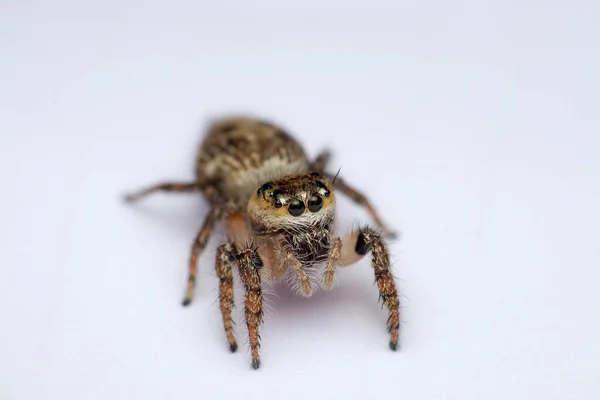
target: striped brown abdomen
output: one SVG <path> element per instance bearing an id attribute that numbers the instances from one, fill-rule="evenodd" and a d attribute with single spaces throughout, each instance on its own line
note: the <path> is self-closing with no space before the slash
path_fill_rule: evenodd
<path id="1" fill-rule="evenodd" d="M 307 173 L 309 164 L 306 153 L 298 142 L 280 128 L 272 124 L 249 118 L 230 118 L 220 120 L 212 125 L 200 146 L 196 167 L 196 174 L 199 182 L 211 181 L 222 199 L 235 201 L 241 205 L 245 205 L 250 195 L 263 183 L 278 177 L 294 174 Z"/>

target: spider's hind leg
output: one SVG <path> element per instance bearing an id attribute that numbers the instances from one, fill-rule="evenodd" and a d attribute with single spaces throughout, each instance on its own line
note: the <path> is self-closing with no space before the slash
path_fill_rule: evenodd
<path id="1" fill-rule="evenodd" d="M 320 152 L 310 164 L 310 170 L 320 174 L 324 173 L 327 166 L 331 158 L 332 153 L 327 149 Z"/>
<path id="2" fill-rule="evenodd" d="M 201 185 L 197 182 L 163 182 L 165 183 L 156 184 L 134 192 L 128 194 L 124 196 L 124 200 L 129 203 L 134 202 L 151 194 L 159 192 L 184 193 L 198 192 L 202 189 Z"/>

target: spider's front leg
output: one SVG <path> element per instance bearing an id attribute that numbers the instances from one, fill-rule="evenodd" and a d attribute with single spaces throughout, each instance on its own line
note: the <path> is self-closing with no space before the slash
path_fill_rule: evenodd
<path id="1" fill-rule="evenodd" d="M 304 269 L 301 263 L 290 249 L 288 245 L 282 242 L 280 245 L 280 250 L 277 251 L 277 258 L 285 265 L 291 267 L 293 271 L 296 275 L 298 279 L 299 285 L 296 289 L 298 293 L 306 297 L 310 297 L 313 293 L 313 289 L 310 282 L 308 275 Z"/>
<path id="2" fill-rule="evenodd" d="M 260 357 L 259 353 L 260 341 L 259 328 L 263 319 L 263 298 L 261 280 L 259 272 L 263 265 L 263 263 L 257 251 L 249 246 L 237 254 L 237 260 L 240 276 L 246 290 L 245 301 L 245 318 L 248 329 L 252 360 L 252 367 L 257 370 L 260 365 Z"/>
<path id="3" fill-rule="evenodd" d="M 233 265 L 236 261 L 235 254 L 235 247 L 230 243 L 226 243 L 219 246 L 216 253 L 216 271 L 219 278 L 219 301 L 224 327 L 231 352 L 235 352 L 238 347 L 234 334 L 232 316 L 232 310 L 234 306 L 233 277 Z"/>
<path id="4" fill-rule="evenodd" d="M 372 265 L 379 291 L 379 296 L 389 311 L 387 325 L 391 336 L 389 345 L 392 350 L 396 350 L 398 346 L 400 319 L 400 304 L 396 286 L 390 268 L 389 252 L 381 235 L 369 228 L 361 228 L 343 239 L 339 238 L 333 241 L 330 249 L 329 256 L 324 278 L 324 288 L 329 289 L 333 282 L 335 270 L 338 265 L 345 266 L 355 263 L 364 257 L 369 251 L 372 255 Z"/>

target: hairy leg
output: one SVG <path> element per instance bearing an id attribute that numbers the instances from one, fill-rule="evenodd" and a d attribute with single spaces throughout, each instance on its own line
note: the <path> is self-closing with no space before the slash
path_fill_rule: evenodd
<path id="1" fill-rule="evenodd" d="M 156 184 L 126 195 L 124 198 L 126 202 L 134 202 L 153 193 L 160 192 L 186 193 L 197 192 L 201 190 L 201 185 L 197 182 L 166 182 L 164 183 Z"/>
<path id="2" fill-rule="evenodd" d="M 369 252 L 371 252 L 372 258 L 372 266 L 379 292 L 379 298 L 387 308 L 389 312 L 387 324 L 391 336 L 389 345 L 392 350 L 396 350 L 398 345 L 400 322 L 400 306 L 399 299 L 395 283 L 390 268 L 389 254 L 386 246 L 380 235 L 370 228 L 363 228 L 353 233 L 342 240 L 338 239 L 330 252 L 330 256 L 324 279 L 324 286 L 327 288 L 331 286 L 336 266 L 339 265 L 347 266 L 356 262 L 362 258 Z"/>
<path id="3" fill-rule="evenodd" d="M 337 175 L 328 175 L 329 179 L 333 182 L 334 187 L 342 192 L 357 204 L 365 208 L 374 221 L 384 232 L 384 236 L 390 238 L 394 238 L 398 235 L 389 229 L 387 227 L 371 202 L 367 197 L 356 189 L 345 182 L 342 178 Z"/>
<path id="4" fill-rule="evenodd" d="M 223 321 L 225 331 L 230 348 L 232 352 L 236 351 L 238 347 L 233 328 L 232 314 L 232 310 L 234 306 L 233 277 L 232 267 L 235 262 L 235 249 L 231 243 L 226 243 L 221 245 L 217 248 L 216 261 L 216 271 L 219 278 L 219 300 Z"/>
<path id="5" fill-rule="evenodd" d="M 218 222 L 227 216 L 230 211 L 228 204 L 221 206 L 213 207 L 206 216 L 202 227 L 195 239 L 192 245 L 191 253 L 189 263 L 188 283 L 187 284 L 185 295 L 182 305 L 185 306 L 189 305 L 192 301 L 195 287 L 198 265 L 198 259 L 200 255 L 205 248 L 210 238 L 212 231 Z"/>
<path id="6" fill-rule="evenodd" d="M 244 284 L 246 292 L 245 299 L 245 318 L 248 329 L 252 360 L 252 367 L 257 370 L 260 366 L 260 357 L 259 353 L 260 341 L 259 328 L 262 323 L 263 317 L 263 299 L 261 281 L 259 271 L 263 264 L 261 259 L 256 249 L 248 248 L 237 254 L 237 263 L 241 279 Z"/>

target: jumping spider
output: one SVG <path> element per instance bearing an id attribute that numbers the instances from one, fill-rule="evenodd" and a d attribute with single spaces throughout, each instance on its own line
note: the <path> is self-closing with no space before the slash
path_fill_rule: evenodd
<path id="1" fill-rule="evenodd" d="M 301 144 L 275 124 L 247 117 L 231 117 L 218 120 L 211 125 L 199 148 L 196 161 L 196 180 L 192 182 L 158 184 L 126 196 L 127 201 L 132 202 L 154 192 L 202 192 L 211 207 L 192 246 L 189 264 L 189 276 L 183 304 L 187 307 L 192 301 L 197 273 L 197 261 L 217 223 L 225 222 L 228 241 L 218 247 L 216 255 L 216 271 L 220 281 L 219 298 L 224 327 L 231 351 L 235 352 L 238 346 L 233 332 L 232 309 L 234 305 L 233 290 L 233 271 L 236 266 L 245 288 L 245 320 L 248 329 L 253 369 L 260 367 L 259 344 L 259 329 L 263 315 L 263 285 L 284 279 L 300 294 L 309 298 L 319 286 L 331 289 L 336 268 L 353 264 L 370 252 L 376 281 L 381 299 L 389 311 L 387 326 L 391 336 L 389 344 L 392 350 L 397 350 L 400 318 L 399 299 L 390 267 L 389 255 L 382 236 L 395 236 L 385 226 L 368 199 L 337 176 L 325 171 L 331 154 L 326 150 L 310 162 Z M 365 208 L 384 234 L 367 227 L 360 228 L 343 238 L 336 236 L 334 227 L 335 188 Z"/>

